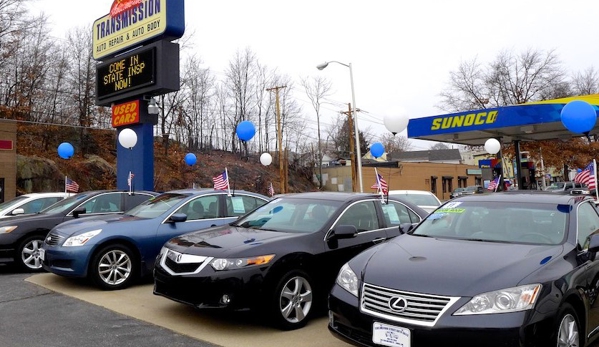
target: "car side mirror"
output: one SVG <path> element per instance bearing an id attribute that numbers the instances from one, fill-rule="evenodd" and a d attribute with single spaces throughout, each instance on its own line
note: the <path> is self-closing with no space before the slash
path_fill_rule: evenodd
<path id="1" fill-rule="evenodd" d="M 414 226 L 414 224 L 412 223 L 401 223 L 399 226 L 399 228 L 400 234 L 404 234 L 409 232 L 409 231 L 413 230 Z"/>
<path id="2" fill-rule="evenodd" d="M 169 222 L 177 223 L 180 222 L 185 222 L 187 219 L 187 215 L 183 213 L 175 213 L 170 217 Z"/>
<path id="3" fill-rule="evenodd" d="M 592 234 L 590 237 L 588 251 L 591 252 L 595 253 L 599 251 L 599 234 Z"/>
<path id="4" fill-rule="evenodd" d="M 14 210 L 11 213 L 12 216 L 17 215 L 24 214 L 25 212 L 23 208 L 18 208 Z"/>
<path id="5" fill-rule="evenodd" d="M 353 225 L 340 225 L 333 229 L 332 231 L 329 235 L 329 240 L 333 238 L 340 239 L 345 239 L 354 238 L 358 233 L 357 228 Z"/>
<path id="6" fill-rule="evenodd" d="M 82 206 L 74 210 L 73 210 L 72 214 L 73 213 L 74 218 L 78 218 L 80 214 L 85 214 L 86 212 L 86 208 Z"/>

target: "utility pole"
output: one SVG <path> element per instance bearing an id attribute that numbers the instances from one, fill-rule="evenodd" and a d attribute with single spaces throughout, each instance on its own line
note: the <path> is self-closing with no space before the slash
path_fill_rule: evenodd
<path id="1" fill-rule="evenodd" d="M 350 154 L 352 166 L 351 168 L 352 178 L 352 191 L 355 192 L 357 191 L 357 162 L 357 155 L 354 148 L 355 144 L 354 143 L 354 137 L 353 128 L 354 130 L 353 121 L 353 116 L 352 112 L 351 103 L 348 103 L 348 112 L 339 112 L 348 116 L 348 124 L 350 140 Z"/>
<path id="2" fill-rule="evenodd" d="M 279 92 L 280 89 L 286 88 L 286 86 L 276 86 L 278 87 L 268 88 L 265 90 L 270 91 L 275 91 L 276 101 L 275 99 L 276 105 L 277 129 L 278 142 L 279 158 L 280 180 L 281 180 L 280 184 L 281 194 L 287 193 L 287 186 L 286 181 L 285 166 L 283 160 L 282 140 L 281 117 L 280 113 Z"/>
<path id="3" fill-rule="evenodd" d="M 542 179 L 542 190 L 545 190 L 546 188 L 545 171 L 543 158 L 542 153 L 542 149 L 541 147 L 539 148 L 540 156 L 541 171 Z"/>

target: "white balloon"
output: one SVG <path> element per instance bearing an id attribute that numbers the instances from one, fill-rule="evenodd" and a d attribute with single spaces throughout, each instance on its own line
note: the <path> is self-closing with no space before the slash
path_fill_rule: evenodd
<path id="1" fill-rule="evenodd" d="M 407 128 L 409 122 L 409 118 L 408 117 L 403 115 L 398 115 L 400 116 L 385 116 L 384 119 L 384 123 L 385 127 L 395 135 L 396 134 L 401 132 Z"/>
<path id="2" fill-rule="evenodd" d="M 272 156 L 268 153 L 263 153 L 260 157 L 260 162 L 265 166 L 267 166 L 271 164 L 272 162 Z"/>
<path id="3" fill-rule="evenodd" d="M 486 141 L 484 146 L 486 151 L 491 154 L 495 154 L 499 152 L 501 146 L 498 140 L 494 138 L 491 138 Z"/>
<path id="4" fill-rule="evenodd" d="M 127 128 L 121 131 L 118 136 L 119 143 L 124 147 L 127 148 L 132 148 L 136 145 L 137 141 L 137 136 L 134 130 Z"/>

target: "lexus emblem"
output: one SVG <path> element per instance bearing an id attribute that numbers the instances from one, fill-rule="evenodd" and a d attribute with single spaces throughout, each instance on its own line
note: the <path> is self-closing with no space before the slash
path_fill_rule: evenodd
<path id="1" fill-rule="evenodd" d="M 400 296 L 395 296 L 390 299 L 389 300 L 388 305 L 391 310 L 397 312 L 404 312 L 406 309 L 408 305 L 408 301 L 404 298 Z"/>

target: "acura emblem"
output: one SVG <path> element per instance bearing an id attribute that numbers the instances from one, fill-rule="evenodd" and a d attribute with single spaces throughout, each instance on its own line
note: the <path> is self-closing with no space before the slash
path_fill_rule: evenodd
<path id="1" fill-rule="evenodd" d="M 182 256 L 182 254 L 178 254 L 176 258 L 176 263 L 180 263 Z"/>
<path id="2" fill-rule="evenodd" d="M 408 305 L 408 303 L 406 299 L 400 296 L 396 296 L 394 297 L 393 297 L 389 300 L 388 305 L 390 309 L 396 312 L 404 312 Z"/>

